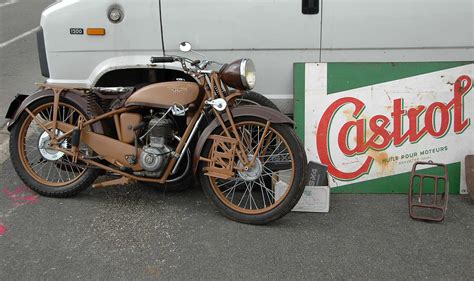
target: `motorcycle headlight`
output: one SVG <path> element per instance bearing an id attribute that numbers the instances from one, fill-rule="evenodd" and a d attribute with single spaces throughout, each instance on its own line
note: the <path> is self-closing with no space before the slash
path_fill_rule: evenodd
<path id="1" fill-rule="evenodd" d="M 256 72 L 254 64 L 252 60 L 250 59 L 242 59 L 240 67 L 240 73 L 242 82 L 245 88 L 249 90 L 254 88 L 255 87 L 256 79 Z"/>
<path id="2" fill-rule="evenodd" d="M 243 90 L 250 90 L 255 87 L 256 79 L 256 73 L 254 64 L 252 60 L 245 58 L 233 62 L 229 64 L 224 65 L 220 71 L 220 77 L 223 82 L 227 85 L 233 88 Z"/>

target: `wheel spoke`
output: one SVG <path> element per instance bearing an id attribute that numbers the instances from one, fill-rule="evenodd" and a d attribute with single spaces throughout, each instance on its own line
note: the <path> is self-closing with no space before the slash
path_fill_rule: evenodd
<path id="1" fill-rule="evenodd" d="M 225 185 L 232 183 L 232 182 L 240 180 L 241 179 L 237 177 L 235 178 L 230 181 L 224 181 L 220 184 L 218 186 L 219 188 Z"/>
<path id="2" fill-rule="evenodd" d="M 264 166 L 263 168 L 265 171 L 266 172 L 262 172 L 261 176 L 269 176 L 275 174 L 275 171 L 273 171 Z M 278 173 L 287 172 L 289 172 L 293 170 L 291 169 L 287 169 L 285 170 L 279 170 Z"/>
<path id="3" fill-rule="evenodd" d="M 263 181 L 262 177 L 259 177 L 260 187 L 261 185 L 262 190 L 264 190 L 269 202 L 271 203 L 275 202 L 275 199 L 273 194 L 273 190 L 270 189 L 266 187 L 264 180 Z M 270 195 L 272 195 L 272 198 L 270 198 Z"/>
<path id="4" fill-rule="evenodd" d="M 61 173 L 61 169 L 62 165 L 63 164 L 59 163 L 59 168 L 56 164 L 55 167 L 58 174 L 58 182 L 62 182 L 63 180 Z"/>
<path id="5" fill-rule="evenodd" d="M 38 153 L 35 157 L 34 155 L 34 158 L 31 158 L 30 162 L 29 160 L 30 164 L 34 164 L 36 161 L 41 159 L 42 155 Z"/>
<path id="6" fill-rule="evenodd" d="M 227 193 L 226 197 L 233 191 L 234 191 L 238 183 L 238 181 L 236 181 L 234 185 L 231 187 L 221 192 L 224 194 L 226 194 L 227 191 Z"/>
<path id="7" fill-rule="evenodd" d="M 45 167 L 48 162 L 49 161 L 45 161 L 41 163 L 45 163 L 37 170 L 38 173 Z"/>
<path id="8" fill-rule="evenodd" d="M 286 170 L 290 170 L 291 168 L 291 162 L 287 161 L 283 161 L 279 162 L 274 162 L 268 163 L 264 166 L 267 168 L 272 171 L 276 172 Z"/>
<path id="9" fill-rule="evenodd" d="M 38 166 L 45 162 L 46 161 L 47 163 L 47 160 L 41 159 L 41 161 L 37 163 L 30 167 L 33 169 Z"/>
<path id="10" fill-rule="evenodd" d="M 254 182 L 250 182 L 251 187 L 250 194 L 249 192 L 251 200 L 250 201 L 250 207 L 252 210 L 251 206 L 252 200 L 254 204 L 256 209 L 258 209 L 258 206 L 256 202 L 252 192 L 253 192 L 254 184 L 256 182 L 252 181 Z"/>
<path id="11" fill-rule="evenodd" d="M 270 189 L 267 187 L 266 186 L 264 182 L 256 182 L 256 184 L 257 184 L 263 189 L 267 192 L 267 196 L 270 191 L 270 195 L 271 195 L 273 200 L 275 200 L 274 191 Z"/>
<path id="12" fill-rule="evenodd" d="M 53 165 L 55 165 L 53 163 L 49 162 L 50 164 L 48 172 L 46 179 L 47 180 L 49 180 L 49 176 Z"/>
<path id="13" fill-rule="evenodd" d="M 269 161 L 274 154 L 277 149 L 281 146 L 282 142 L 280 142 L 277 147 L 274 151 L 263 164 L 264 165 Z"/>
<path id="14" fill-rule="evenodd" d="M 246 194 L 248 190 L 248 186 L 246 182 L 244 182 L 244 183 L 246 187 L 246 188 L 243 195 L 242 196 L 238 204 L 236 205 L 240 206 L 243 199 L 244 199 L 245 195 Z"/>
<path id="15" fill-rule="evenodd" d="M 264 206 L 265 209 L 267 206 L 265 200 L 265 198 L 263 190 L 264 189 L 262 185 L 260 183 L 256 182 L 260 187 L 261 195 L 262 195 L 262 199 Z M 260 181 L 261 179 L 259 176 L 258 180 Z"/>

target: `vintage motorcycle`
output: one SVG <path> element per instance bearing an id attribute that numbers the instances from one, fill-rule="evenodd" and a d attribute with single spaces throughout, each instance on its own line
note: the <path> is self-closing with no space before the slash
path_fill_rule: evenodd
<path id="1" fill-rule="evenodd" d="M 241 59 L 229 64 L 222 65 L 208 60 L 193 60 L 179 56 L 151 57 L 151 63 L 180 63 L 184 71 L 194 78 L 196 82 L 182 81 L 164 82 L 149 85 L 137 90 L 133 88 L 110 88 L 72 89 L 61 85 L 45 84 L 39 85 L 43 90 L 31 95 L 11 106 L 15 112 L 9 114 L 14 118 L 7 124 L 10 131 L 10 154 L 16 172 L 28 187 L 42 195 L 53 197 L 66 197 L 73 196 L 91 185 L 96 188 L 135 182 L 144 182 L 165 188 L 169 184 L 180 184 L 185 179 L 197 175 L 205 193 L 224 216 L 236 221 L 254 224 L 265 224 L 282 217 L 294 207 L 303 193 L 306 175 L 306 154 L 293 128 L 293 121 L 278 111 L 267 107 L 236 103 L 243 91 L 251 90 L 255 84 L 255 68 L 251 59 Z M 108 174 L 105 181 L 93 184 L 104 171 Z M 190 51 L 190 43 L 183 42 L 180 47 L 182 51 Z M 211 69 L 217 65 L 219 70 Z"/>

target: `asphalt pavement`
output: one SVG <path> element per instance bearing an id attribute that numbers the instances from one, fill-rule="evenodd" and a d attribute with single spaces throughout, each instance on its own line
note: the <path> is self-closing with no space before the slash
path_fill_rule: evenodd
<path id="1" fill-rule="evenodd" d="M 362 280 L 470 280 L 474 274 L 473 263 L 474 228 L 473 207 L 464 196 L 451 196 L 447 219 L 441 223 L 428 223 L 411 220 L 408 215 L 406 195 L 356 195 L 332 194 L 330 213 L 291 213 L 275 223 L 265 226 L 253 226 L 233 222 L 221 216 L 197 187 L 180 193 L 168 193 L 136 185 L 131 185 L 99 190 L 90 188 L 76 197 L 68 199 L 54 199 L 38 196 L 28 191 L 14 174 L 11 164 L 7 161 L 0 168 L 0 220 L 6 231 L 0 238 L 0 280 L 69 280 L 73 279 L 94 280 L 188 280 L 192 279 L 215 280 L 339 280 L 347 279 Z"/>
<path id="2" fill-rule="evenodd" d="M 441 223 L 428 223 L 411 220 L 408 215 L 406 195 L 374 195 L 332 194 L 329 213 L 291 213 L 275 223 L 265 226 L 253 226 L 233 222 L 221 216 L 197 186 L 180 193 L 169 193 L 138 185 L 130 185 L 105 189 L 89 189 L 72 199 L 56 199 L 41 197 L 27 189 L 16 175 L 9 160 L 7 147 L 8 135 L 4 127 L 0 132 L 0 280 L 69 280 L 73 279 L 94 280 L 183 280 L 194 279 L 217 280 L 265 279 L 292 280 L 339 280 L 343 279 L 368 280 L 470 280 L 474 274 L 474 207 L 466 196 L 451 196 L 446 220 Z M 39 0 L 0 0 L 0 47 L 5 42 L 11 42 L 0 49 L 0 129 L 5 124 L 3 117 L 10 101 L 17 92 L 28 92 L 35 89 L 34 83 L 45 80 L 40 74 L 34 33 L 12 40 L 38 27 L 41 10 L 53 1 Z"/>
<path id="3" fill-rule="evenodd" d="M 36 89 L 35 83 L 39 83 L 44 82 L 45 78 L 40 74 L 36 40 L 36 34 L 34 33 L 21 37 L 22 36 L 38 27 L 40 23 L 41 11 L 55 1 L 47 0 L 0 0 L 0 128 L 4 126 L 6 122 L 5 115 L 11 100 L 18 93 L 30 93 Z M 3 46 L 4 42 L 8 45 Z"/>

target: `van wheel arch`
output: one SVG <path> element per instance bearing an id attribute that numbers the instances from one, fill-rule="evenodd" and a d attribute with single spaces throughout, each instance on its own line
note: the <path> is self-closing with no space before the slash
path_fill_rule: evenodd
<path id="1" fill-rule="evenodd" d="M 171 69 L 143 68 L 125 68 L 123 69 L 115 69 L 105 73 L 98 79 L 94 86 L 97 87 L 133 87 L 140 88 L 149 84 L 172 81 L 183 79 L 184 81 L 195 82 L 197 81 L 191 76 L 182 71 Z"/>

